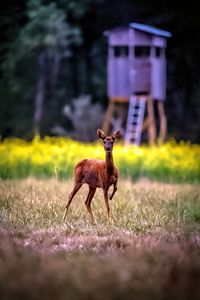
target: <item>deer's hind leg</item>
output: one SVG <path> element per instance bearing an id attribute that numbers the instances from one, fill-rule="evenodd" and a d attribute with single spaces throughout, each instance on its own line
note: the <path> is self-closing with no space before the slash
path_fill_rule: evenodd
<path id="1" fill-rule="evenodd" d="M 80 188 L 81 188 L 82 184 L 82 183 L 75 182 L 74 187 L 72 191 L 69 196 L 67 204 L 65 208 L 65 212 L 63 217 L 63 221 L 65 221 L 68 210 L 71 203 L 73 199 L 73 198 Z"/>
<path id="2" fill-rule="evenodd" d="M 110 214 L 110 209 L 108 199 L 108 188 L 104 188 L 106 189 L 103 189 L 105 204 L 106 205 L 107 219 L 107 220 L 109 224 Z"/>
<path id="3" fill-rule="evenodd" d="M 85 204 L 89 214 L 90 214 L 90 216 L 92 224 L 95 224 L 95 222 L 91 208 L 91 203 L 94 195 L 96 191 L 96 188 L 91 186 L 89 186 L 89 192 L 86 199 Z"/>

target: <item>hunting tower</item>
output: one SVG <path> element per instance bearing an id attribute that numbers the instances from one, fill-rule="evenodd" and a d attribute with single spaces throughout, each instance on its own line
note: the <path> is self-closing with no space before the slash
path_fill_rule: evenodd
<path id="1" fill-rule="evenodd" d="M 124 129 L 124 138 L 126 143 L 140 144 L 142 131 L 147 129 L 150 144 L 154 144 L 156 137 L 156 130 L 154 112 L 154 106 L 157 105 L 160 123 L 159 137 L 158 138 L 161 143 L 164 139 L 166 134 L 166 118 L 163 104 L 166 97 L 166 59 L 165 55 L 166 41 L 171 35 L 171 33 L 151 26 L 137 23 L 130 23 L 128 26 L 118 27 L 104 33 L 108 39 L 107 79 L 107 91 L 109 99 L 109 103 L 103 126 L 103 130 L 107 133 L 109 133 L 111 125 L 117 126 L 121 125 Z M 116 111 L 118 112 L 116 119 Z"/>

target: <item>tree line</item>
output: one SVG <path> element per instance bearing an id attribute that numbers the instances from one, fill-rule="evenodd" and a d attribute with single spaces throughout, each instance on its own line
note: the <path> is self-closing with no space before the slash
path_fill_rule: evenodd
<path id="1" fill-rule="evenodd" d="M 200 26 L 196 3 L 182 3 L 181 6 L 174 2 L 169 1 L 147 0 L 142 1 L 136 0 L 115 1 L 111 0 L 56 0 L 52 1 L 42 0 L 20 0 L 1 4 L 0 33 L 1 42 L 0 49 L 0 134 L 2 138 L 14 136 L 30 139 L 37 133 L 41 135 L 68 134 L 81 127 L 93 116 L 98 114 L 99 118 L 93 118 L 93 125 L 88 125 L 93 127 L 100 124 L 107 105 L 106 84 L 106 72 L 107 42 L 103 34 L 105 30 L 132 22 L 139 22 L 151 25 L 170 31 L 173 37 L 168 40 L 167 54 L 168 66 L 167 99 L 165 104 L 168 118 L 168 136 L 178 140 L 185 139 L 196 142 L 200 142 L 200 125 L 198 118 L 200 111 L 200 38 L 199 34 Z M 82 133 L 76 132 L 75 137 L 81 139 Z M 82 110 L 80 114 L 75 113 L 76 108 Z M 70 117 L 69 110 L 73 114 L 76 118 Z M 93 140 L 92 133 L 87 140 Z M 74 124 L 76 119 L 78 124 Z"/>

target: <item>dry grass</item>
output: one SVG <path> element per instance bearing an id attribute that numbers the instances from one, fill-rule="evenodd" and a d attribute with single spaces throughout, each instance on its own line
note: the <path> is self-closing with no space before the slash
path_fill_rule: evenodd
<path id="1" fill-rule="evenodd" d="M 112 299 L 200 299 L 200 289 L 198 283 L 200 279 L 200 224 L 200 185 L 182 185 L 154 183 L 144 179 L 134 184 L 129 181 L 121 181 L 116 197 L 110 202 L 112 215 L 110 225 L 106 223 L 105 212 L 102 191 L 97 192 L 92 204 L 97 226 L 91 225 L 84 204 L 88 187 L 82 188 L 73 201 L 65 225 L 61 222 L 63 213 L 63 209 L 72 186 L 72 182 L 63 182 L 56 180 L 38 180 L 30 178 L 25 180 L 5 181 L 0 181 L 0 299 Z"/>

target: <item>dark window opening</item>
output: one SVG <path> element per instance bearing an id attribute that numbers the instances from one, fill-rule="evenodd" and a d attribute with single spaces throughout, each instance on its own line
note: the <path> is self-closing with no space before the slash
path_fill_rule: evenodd
<path id="1" fill-rule="evenodd" d="M 161 55 L 161 48 L 160 47 L 156 47 L 155 50 L 155 55 L 156 57 L 160 57 Z"/>
<path id="2" fill-rule="evenodd" d="M 150 47 L 146 46 L 136 46 L 134 49 L 134 53 L 135 57 L 146 57 L 150 56 Z"/>
<path id="3" fill-rule="evenodd" d="M 126 46 L 115 46 L 114 49 L 114 56 L 117 57 L 127 57 L 129 53 L 129 48 Z"/>

